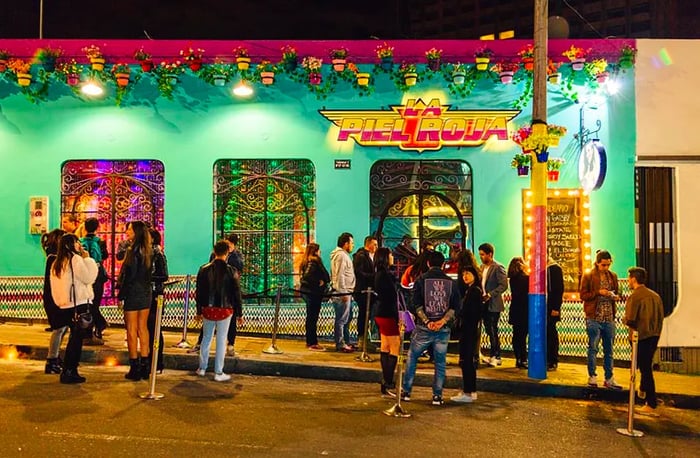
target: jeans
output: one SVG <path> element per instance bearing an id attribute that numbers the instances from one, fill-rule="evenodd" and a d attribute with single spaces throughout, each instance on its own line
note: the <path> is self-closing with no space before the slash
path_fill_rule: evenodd
<path id="1" fill-rule="evenodd" d="M 490 341 L 490 356 L 493 357 L 500 358 L 501 354 L 500 341 L 498 333 L 498 325 L 500 317 L 500 312 L 485 312 L 484 321 L 484 327 Z"/>
<path id="2" fill-rule="evenodd" d="M 547 322 L 547 361 L 548 365 L 558 364 L 559 343 L 559 339 L 557 326 L 558 320 L 550 316 Z"/>
<path id="3" fill-rule="evenodd" d="M 605 378 L 607 380 L 613 377 L 613 341 L 615 333 L 615 322 L 601 322 L 594 319 L 586 318 L 586 328 L 588 336 L 588 374 L 590 378 L 596 375 L 596 359 L 601 339 L 602 339 L 604 356 L 603 365 L 604 366 Z"/>
<path id="4" fill-rule="evenodd" d="M 317 329 L 318 321 L 320 313 L 322 301 L 322 296 L 319 294 L 301 294 L 306 304 L 305 338 L 307 347 L 318 344 Z"/>
<path id="5" fill-rule="evenodd" d="M 349 335 L 349 325 L 351 318 L 351 309 L 352 299 L 350 295 L 345 296 L 337 296 L 333 297 L 333 302 L 335 311 L 334 334 L 336 349 L 340 349 L 345 345 L 349 344 L 350 340 Z"/>
<path id="6" fill-rule="evenodd" d="M 641 374 L 640 390 L 646 392 L 646 403 L 653 408 L 657 408 L 657 400 L 652 365 L 653 357 L 657 348 L 659 336 L 654 336 L 638 341 L 637 363 Z"/>
<path id="7" fill-rule="evenodd" d="M 216 375 L 223 373 L 224 361 L 226 352 L 227 334 L 232 317 L 230 316 L 222 320 L 214 321 L 203 318 L 203 337 L 200 349 L 200 353 L 199 370 L 207 370 L 210 349 L 214 332 L 216 329 L 216 348 L 214 370 Z"/>
<path id="8" fill-rule="evenodd" d="M 422 325 L 418 325 L 412 332 L 411 343 L 409 349 L 405 375 L 403 382 L 403 391 L 409 395 L 414 381 L 418 357 L 429 347 L 432 346 L 434 351 L 433 355 L 435 368 L 432 387 L 433 395 L 442 396 L 443 388 L 445 380 L 446 368 L 446 357 L 448 342 L 450 334 L 450 327 L 444 327 L 437 331 L 432 331 Z"/>

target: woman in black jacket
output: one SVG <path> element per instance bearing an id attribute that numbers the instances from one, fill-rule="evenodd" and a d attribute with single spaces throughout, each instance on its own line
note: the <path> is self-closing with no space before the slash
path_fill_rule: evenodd
<path id="1" fill-rule="evenodd" d="M 460 271 L 460 276 L 466 288 L 462 301 L 461 309 L 457 318 L 461 321 L 459 344 L 459 363 L 462 370 L 463 384 L 462 393 L 450 399 L 455 402 L 462 403 L 472 402 L 477 399 L 476 386 L 476 366 L 473 361 L 479 324 L 483 317 L 484 307 L 482 295 L 480 275 L 476 266 L 467 266 Z"/>
<path id="2" fill-rule="evenodd" d="M 308 243 L 306 250 L 300 266 L 302 296 L 306 304 L 306 344 L 308 349 L 312 351 L 325 351 L 324 347 L 318 345 L 317 326 L 323 295 L 328 288 L 330 277 L 320 257 L 320 246 L 315 243 Z"/>
<path id="3" fill-rule="evenodd" d="M 376 250 L 374 259 L 376 270 L 374 284 L 374 289 L 377 295 L 374 318 L 380 333 L 380 359 L 382 371 L 381 394 L 390 397 L 395 397 L 395 393 L 391 391 L 395 386 L 393 379 L 400 348 L 400 335 L 398 326 L 397 287 L 397 280 L 389 270 L 393 263 L 393 255 L 388 248 L 383 247 Z"/>
<path id="4" fill-rule="evenodd" d="M 507 274 L 509 279 L 511 294 L 511 300 L 509 312 L 509 322 L 513 327 L 513 349 L 516 361 L 516 367 L 524 369 L 528 368 L 527 361 L 528 357 L 526 341 L 528 333 L 528 306 L 529 276 L 527 272 L 527 266 L 522 257 L 516 257 L 511 260 L 509 265 Z"/>

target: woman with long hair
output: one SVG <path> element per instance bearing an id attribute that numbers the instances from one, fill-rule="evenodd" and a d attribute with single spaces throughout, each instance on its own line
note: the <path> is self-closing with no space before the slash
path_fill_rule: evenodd
<path id="1" fill-rule="evenodd" d="M 151 278 L 152 274 L 153 248 L 149 229 L 143 221 L 134 221 L 128 226 L 126 234 L 131 243 L 127 249 L 119 277 L 119 291 L 118 298 L 123 301 L 123 307 L 127 337 L 130 369 L 125 378 L 133 380 L 147 379 L 150 375 L 148 318 L 152 294 Z M 139 349 L 141 358 L 139 362 Z"/>
<path id="2" fill-rule="evenodd" d="M 66 232 L 62 229 L 55 229 L 47 233 L 42 234 L 41 239 L 41 244 L 46 256 L 45 270 L 43 288 L 43 304 L 52 333 L 50 338 L 45 369 L 45 374 L 60 374 L 62 370 L 62 362 L 59 356 L 61 343 L 65 334 L 69 328 L 67 324 L 60 322 L 60 310 L 52 298 L 50 279 L 51 267 L 55 261 L 59 243 L 61 238 Z"/>
<path id="3" fill-rule="evenodd" d="M 395 397 L 395 393 L 391 390 L 395 389 L 394 374 L 400 349 L 400 335 L 398 325 L 398 309 L 397 282 L 395 277 L 389 270 L 393 263 L 393 255 L 387 247 L 380 247 L 375 253 L 375 265 L 376 269 L 374 286 L 377 296 L 374 318 L 380 333 L 380 360 L 382 371 L 381 393 L 385 396 Z"/>
<path id="4" fill-rule="evenodd" d="M 306 344 L 308 349 L 312 351 L 325 351 L 324 347 L 318 344 L 317 327 L 318 320 L 320 313 L 323 295 L 328 288 L 330 280 L 330 276 L 320 257 L 320 246 L 316 243 L 309 243 L 306 248 L 303 259 L 300 264 L 301 285 L 302 296 L 306 304 Z"/>
<path id="5" fill-rule="evenodd" d="M 529 277 L 527 265 L 522 257 L 514 257 L 510 262 L 507 273 L 510 285 L 511 295 L 511 300 L 509 312 L 509 322 L 513 327 L 513 349 L 516 361 L 516 368 L 528 369 L 527 362 L 528 358 L 526 341 L 528 333 L 528 305 Z"/>
<path id="6" fill-rule="evenodd" d="M 64 365 L 60 378 L 61 383 L 69 384 L 85 382 L 85 378 L 79 375 L 77 368 L 81 357 L 84 333 L 75 323 L 74 316 L 88 311 L 89 303 L 94 297 L 92 286 L 98 274 L 98 267 L 96 263 L 83 248 L 78 238 L 73 234 L 64 234 L 59 241 L 56 257 L 50 269 L 50 286 L 53 300 L 60 310 L 58 318 L 59 324 L 70 328 L 70 335 L 65 354 Z"/>
<path id="7" fill-rule="evenodd" d="M 462 301 L 461 309 L 457 318 L 461 321 L 459 341 L 459 364 L 462 370 L 463 388 L 461 393 L 451 398 L 452 401 L 460 403 L 469 403 L 477 399 L 476 384 L 476 366 L 473 361 L 479 324 L 483 316 L 484 308 L 482 296 L 480 273 L 476 266 L 467 265 L 460 272 L 460 277 L 466 288 Z"/>

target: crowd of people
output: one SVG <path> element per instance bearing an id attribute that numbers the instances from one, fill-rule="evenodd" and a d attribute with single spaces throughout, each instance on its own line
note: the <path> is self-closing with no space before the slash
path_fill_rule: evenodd
<path id="1" fill-rule="evenodd" d="M 505 310 L 503 295 L 510 288 L 511 294 L 508 321 L 513 328 L 513 351 L 517 368 L 528 368 L 528 309 L 529 281 L 528 263 L 521 257 L 514 257 L 506 268 L 495 259 L 495 247 L 483 242 L 478 249 L 480 265 L 471 251 L 456 244 L 449 247 L 449 259 L 428 242 L 417 253 L 407 235 L 394 250 L 380 246 L 375 235 L 365 237 L 363 246 L 353 254 L 354 236 L 346 231 L 337 238 L 337 246 L 330 252 L 330 273 L 324 265 L 319 244 L 309 242 L 300 265 L 300 289 L 306 305 L 305 340 L 309 351 L 326 351 L 319 341 L 317 330 L 322 301 L 329 297 L 334 307 L 334 350 L 348 354 L 371 345 L 365 323 L 373 319 L 380 335 L 381 396 L 396 397 L 395 371 L 402 348 L 400 310 L 409 309 L 415 322 L 410 337 L 405 374 L 400 391 L 402 400 L 410 401 L 418 358 L 427 352 L 435 365 L 431 404 L 442 405 L 448 342 L 451 336 L 459 338 L 459 364 L 462 370 L 463 388 L 451 401 L 464 404 L 477 399 L 476 372 L 480 362 L 492 367 L 502 366 L 499 326 L 501 313 Z M 78 368 L 84 339 L 100 339 L 107 324 L 99 309 L 107 274 L 101 262 L 107 257 L 106 245 L 96 234 L 99 224 L 95 217 L 84 221 L 82 238 L 58 228 L 42 236 L 42 246 L 47 254 L 43 297 L 51 331 L 45 373 L 60 374 L 60 383 L 83 383 Z M 143 221 L 128 223 L 125 240 L 118 247 L 116 259 L 122 262 L 117 287 L 125 324 L 130 367 L 124 378 L 135 381 L 149 378 L 155 337 L 156 296 L 161 295 L 169 274 L 160 234 Z M 203 324 L 196 350 L 199 354 L 198 376 L 206 376 L 212 341 L 215 335 L 214 381 L 229 381 L 231 376 L 223 372 L 225 355 L 233 356 L 237 326 L 244 324 L 240 278 L 243 271 L 243 257 L 236 247 L 239 238 L 234 234 L 214 245 L 209 262 L 199 268 L 195 294 L 198 320 Z M 613 344 L 619 288 L 617 275 L 611 271 L 612 257 L 608 251 L 598 250 L 593 268 L 583 275 L 580 285 L 588 337 L 588 386 L 597 387 L 596 361 L 601 340 L 603 345 L 604 388 L 621 390 L 613 375 Z M 654 409 L 657 403 L 651 366 L 664 318 L 660 296 L 645 286 L 647 272 L 638 266 L 629 269 L 629 285 L 634 290 L 627 300 L 624 323 L 639 334 L 638 364 L 642 375 L 640 394 L 646 401 L 646 409 Z M 547 267 L 547 369 L 556 371 L 559 361 L 557 323 L 560 319 L 564 288 L 562 268 L 550 258 Z M 349 329 L 353 298 L 358 306 L 358 342 L 351 342 Z M 489 340 L 488 357 L 481 355 L 481 326 Z M 90 327 L 79 326 L 79 316 L 89 311 L 92 316 Z M 71 331 L 63 361 L 59 356 L 61 343 L 67 331 Z M 157 366 L 162 371 L 162 333 Z M 404 267 L 403 273 L 395 268 L 395 259 Z"/>

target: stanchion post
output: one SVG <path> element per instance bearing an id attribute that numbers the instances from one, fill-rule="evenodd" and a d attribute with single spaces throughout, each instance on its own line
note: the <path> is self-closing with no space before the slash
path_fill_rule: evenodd
<path id="1" fill-rule="evenodd" d="M 192 346 L 187 340 L 188 324 L 189 306 L 191 283 L 191 275 L 188 274 L 186 277 L 186 281 L 184 301 L 184 310 L 183 327 L 181 340 L 173 347 L 188 349 L 192 347 Z"/>
<path id="2" fill-rule="evenodd" d="M 398 373 L 396 396 L 396 403 L 390 408 L 382 412 L 386 415 L 401 418 L 407 418 L 411 417 L 411 414 L 407 412 L 401 407 L 402 386 L 404 351 L 404 340 L 405 324 L 400 318 L 399 323 L 400 344 L 397 367 Z"/>
<path id="3" fill-rule="evenodd" d="M 153 348 L 151 354 L 151 368 L 149 380 L 149 391 L 140 394 L 139 397 L 142 399 L 158 400 L 163 398 L 164 394 L 155 392 L 157 370 L 158 356 L 160 345 L 160 335 L 162 322 L 163 302 L 164 302 L 162 294 L 157 296 L 156 302 L 157 304 L 156 313 L 156 317 L 153 340 Z"/>
<path id="4" fill-rule="evenodd" d="M 631 437 L 641 437 L 645 434 L 638 430 L 634 430 L 634 413 L 635 399 L 636 381 L 637 363 L 638 341 L 638 333 L 635 329 L 632 334 L 632 349 L 630 373 L 629 399 L 628 410 L 627 428 L 618 428 L 616 431 L 621 434 Z"/>
<path id="5" fill-rule="evenodd" d="M 272 341 L 271 345 L 267 348 L 263 350 L 263 353 L 274 354 L 281 354 L 284 352 L 277 348 L 276 343 L 277 336 L 279 323 L 280 303 L 281 303 L 282 285 L 278 285 L 275 300 L 275 307 L 273 324 Z"/>
<path id="6" fill-rule="evenodd" d="M 369 322 L 370 310 L 371 298 L 374 293 L 371 287 L 369 287 L 365 290 L 361 292 L 366 292 L 366 311 L 364 319 L 364 328 L 362 349 L 362 353 L 355 359 L 362 362 L 371 362 L 375 361 L 367 354 L 367 346 L 369 331 Z"/>

